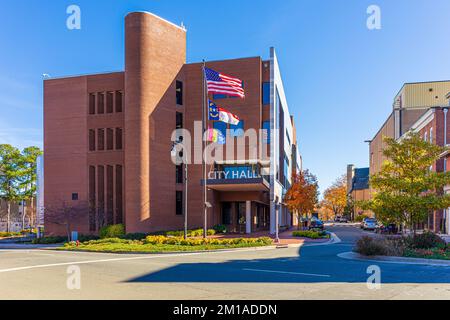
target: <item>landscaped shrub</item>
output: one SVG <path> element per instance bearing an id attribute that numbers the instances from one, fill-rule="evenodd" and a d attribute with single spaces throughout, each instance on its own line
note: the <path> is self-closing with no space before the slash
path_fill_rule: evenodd
<path id="1" fill-rule="evenodd" d="M 223 234 L 227 233 L 227 227 L 224 225 L 217 225 L 212 228 L 216 231 L 217 234 Z"/>
<path id="2" fill-rule="evenodd" d="M 330 238 L 330 236 L 327 232 L 321 231 L 294 231 L 293 234 L 294 237 L 298 237 L 314 239 L 323 239 Z"/>
<path id="3" fill-rule="evenodd" d="M 95 240 L 99 240 L 100 238 L 99 236 L 93 235 L 79 235 L 78 237 L 78 241 L 81 242 L 85 242 Z"/>
<path id="4" fill-rule="evenodd" d="M 0 238 L 4 238 L 13 237 L 21 236 L 21 233 L 19 232 L 0 232 Z"/>
<path id="5" fill-rule="evenodd" d="M 199 237 L 203 236 L 204 230 L 202 229 L 196 229 L 192 230 L 188 230 L 187 236 L 190 237 Z M 166 237 L 167 236 L 178 237 L 184 237 L 184 231 L 167 231 L 169 232 L 165 232 Z M 216 234 L 216 231 L 213 229 L 208 229 L 207 232 L 208 236 L 211 236 Z"/>
<path id="6" fill-rule="evenodd" d="M 112 238 L 117 238 L 125 236 L 125 228 L 123 224 L 119 224 L 115 225 L 111 225 L 101 228 L 99 234 L 101 239 Z"/>
<path id="7" fill-rule="evenodd" d="M 387 249 L 385 243 L 385 241 L 377 239 L 372 238 L 368 236 L 364 236 L 357 241 L 354 251 L 362 255 L 369 256 L 386 255 L 387 253 Z"/>
<path id="8" fill-rule="evenodd" d="M 41 238 L 33 239 L 32 243 L 35 244 L 58 244 L 63 243 L 68 241 L 67 237 L 59 236 L 51 236 L 49 237 L 45 237 Z"/>
<path id="9" fill-rule="evenodd" d="M 149 234 L 141 233 L 132 233 L 128 234 L 124 235 L 126 236 L 121 237 L 122 239 L 133 240 L 144 240 L 148 235 Z"/>
<path id="10" fill-rule="evenodd" d="M 264 245 L 268 245 L 272 243 L 272 239 L 266 237 L 260 238 L 246 238 L 224 239 L 216 239 L 190 238 L 186 239 L 179 237 L 150 236 L 148 236 L 143 243 L 153 245 L 173 245 L 190 246 L 213 245 L 225 245 L 223 246 L 231 245 L 249 245 L 253 244 Z"/>
<path id="11" fill-rule="evenodd" d="M 428 249 L 435 248 L 441 245 L 446 245 L 446 242 L 440 237 L 434 233 L 430 232 L 425 232 L 425 233 L 412 236 L 408 237 L 408 246 L 413 249 Z"/>

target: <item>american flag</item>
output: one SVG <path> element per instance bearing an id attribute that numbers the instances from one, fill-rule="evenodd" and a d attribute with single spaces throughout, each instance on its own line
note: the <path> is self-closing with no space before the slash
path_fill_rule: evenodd
<path id="1" fill-rule="evenodd" d="M 246 97 L 245 96 L 245 92 L 242 86 L 242 80 L 222 74 L 211 69 L 205 67 L 205 75 L 207 83 L 208 91 L 209 93 L 224 94 L 230 96 L 234 96 L 242 98 Z"/>

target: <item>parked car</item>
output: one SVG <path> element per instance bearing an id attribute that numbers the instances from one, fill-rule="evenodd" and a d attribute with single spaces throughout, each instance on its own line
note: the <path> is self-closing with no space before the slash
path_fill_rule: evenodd
<path id="1" fill-rule="evenodd" d="M 376 229 L 376 233 L 392 235 L 398 234 L 399 229 L 398 228 L 396 224 L 389 224 L 387 225 L 379 224 Z"/>
<path id="2" fill-rule="evenodd" d="M 363 222 L 362 230 L 373 230 L 375 231 L 377 229 L 378 223 L 376 219 L 365 219 Z"/>
<path id="3" fill-rule="evenodd" d="M 324 224 L 321 220 L 317 219 L 311 219 L 309 226 L 309 230 L 316 229 L 324 230 Z"/>

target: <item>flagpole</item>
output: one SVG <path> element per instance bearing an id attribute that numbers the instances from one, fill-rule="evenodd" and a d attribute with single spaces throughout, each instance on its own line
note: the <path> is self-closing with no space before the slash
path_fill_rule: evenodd
<path id="1" fill-rule="evenodd" d="M 207 115 L 206 110 L 206 100 L 207 96 L 206 81 L 205 72 L 206 64 L 204 59 L 203 62 L 202 73 L 203 85 L 203 90 L 202 113 L 202 124 L 203 128 L 202 143 L 203 148 L 202 149 L 203 173 L 204 189 L 203 191 L 204 195 L 204 227 L 203 236 L 206 240 L 207 236 L 207 217 L 208 209 L 207 202 L 208 198 L 207 193 L 207 172 L 206 149 L 207 143 L 205 140 L 205 133 L 207 132 L 206 123 L 206 119 Z"/>

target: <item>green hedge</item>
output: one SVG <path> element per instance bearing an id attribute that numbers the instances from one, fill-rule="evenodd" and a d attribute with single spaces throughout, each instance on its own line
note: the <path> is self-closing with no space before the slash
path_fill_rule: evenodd
<path id="1" fill-rule="evenodd" d="M 101 245 L 111 244 L 130 245 L 161 245 L 184 246 L 219 246 L 253 245 L 258 246 L 269 245 L 273 243 L 272 239 L 267 237 L 257 238 L 246 238 L 224 239 L 197 239 L 191 238 L 185 239 L 181 237 L 151 236 L 148 236 L 145 240 L 132 240 L 117 238 L 112 238 L 88 241 L 80 244 L 81 247 Z M 65 244 L 65 248 L 71 248 L 77 245 L 73 241 Z"/>
<path id="2" fill-rule="evenodd" d="M 19 232 L 0 232 L 0 238 L 6 238 L 13 237 L 17 237 L 23 235 Z"/>
<path id="3" fill-rule="evenodd" d="M 45 237 L 37 239 L 35 239 L 31 242 L 34 244 L 58 244 L 63 243 L 68 241 L 67 237 L 57 236 L 51 236 L 49 237 Z"/>
<path id="4" fill-rule="evenodd" d="M 293 236 L 296 237 L 306 238 L 313 239 L 329 239 L 331 235 L 326 232 L 322 231 L 295 231 L 294 233 L 293 231 Z"/>
<path id="5" fill-rule="evenodd" d="M 106 226 L 100 229 L 99 234 L 100 238 L 102 239 L 113 238 L 117 238 L 124 237 L 125 235 L 125 226 L 122 224 L 118 224 L 116 225 L 112 225 Z"/>

